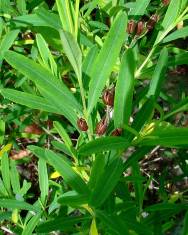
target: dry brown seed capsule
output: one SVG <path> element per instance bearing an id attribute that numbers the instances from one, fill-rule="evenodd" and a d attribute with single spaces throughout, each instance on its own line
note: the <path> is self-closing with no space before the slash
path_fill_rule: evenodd
<path id="1" fill-rule="evenodd" d="M 115 91 L 113 87 L 112 89 L 108 89 L 104 91 L 102 98 L 102 99 L 104 103 L 105 104 L 109 106 L 113 106 L 114 104 L 114 93 Z"/>
<path id="2" fill-rule="evenodd" d="M 143 21 L 139 21 L 137 25 L 137 28 L 136 35 L 139 36 L 142 34 L 144 27 L 144 22 Z"/>
<path id="3" fill-rule="evenodd" d="M 82 131 L 87 131 L 88 130 L 88 126 L 86 121 L 84 120 L 86 119 L 81 118 L 77 120 L 77 122 L 78 128 Z"/>
<path id="4" fill-rule="evenodd" d="M 128 23 L 127 28 L 127 32 L 130 34 L 134 33 L 136 25 L 135 26 L 135 21 L 134 20 L 130 20 Z"/>
<path id="5" fill-rule="evenodd" d="M 147 23 L 147 25 L 146 26 L 149 31 L 153 29 L 155 24 L 158 20 L 158 15 L 154 14 L 155 15 L 152 15 Z"/>
<path id="6" fill-rule="evenodd" d="M 111 134 L 111 136 L 120 136 L 122 133 L 122 129 L 120 128 L 118 128 L 114 130 Z"/>
<path id="7" fill-rule="evenodd" d="M 163 5 L 167 6 L 169 4 L 170 0 L 162 0 Z"/>
<path id="8" fill-rule="evenodd" d="M 96 128 L 96 134 L 98 135 L 102 135 L 106 132 L 107 126 L 107 124 L 108 126 L 107 121 L 105 116 L 104 119 L 103 117 L 97 125 Z"/>

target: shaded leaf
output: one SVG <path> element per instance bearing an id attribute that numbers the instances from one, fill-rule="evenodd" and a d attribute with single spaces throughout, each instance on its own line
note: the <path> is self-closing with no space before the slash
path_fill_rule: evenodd
<path id="1" fill-rule="evenodd" d="M 92 153 L 96 153 L 106 151 L 115 150 L 119 150 L 126 149 L 130 144 L 125 138 L 119 137 L 102 137 L 89 142 L 89 143 L 82 145 L 78 151 L 79 154 L 84 156 L 88 156 L 92 154 Z"/>
<path id="2" fill-rule="evenodd" d="M 113 67 L 117 59 L 122 45 L 125 38 L 125 34 L 127 22 L 127 17 L 125 13 L 121 13 L 116 19 L 113 24 L 108 34 L 103 46 L 98 55 L 94 63 L 93 68 L 91 74 L 91 80 L 89 88 L 88 101 L 88 113 L 91 113 L 94 107 L 95 106 L 109 76 L 113 69 Z"/>
<path id="3" fill-rule="evenodd" d="M 134 55 L 131 49 L 128 49 L 125 53 L 122 59 L 119 75 L 117 79 L 117 82 L 115 90 L 114 111 L 114 124 L 116 128 L 119 128 L 124 126 L 124 124 L 128 125 L 132 109 L 132 101 L 134 86 L 134 75 L 136 64 L 135 65 Z"/>

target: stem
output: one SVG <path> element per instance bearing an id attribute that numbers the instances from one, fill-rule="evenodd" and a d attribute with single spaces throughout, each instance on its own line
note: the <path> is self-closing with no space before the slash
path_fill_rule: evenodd
<path id="1" fill-rule="evenodd" d="M 78 31 L 79 17 L 79 10 L 80 0 L 76 0 L 75 7 L 75 37 L 77 40 Z"/>
<path id="2" fill-rule="evenodd" d="M 89 119 L 87 110 L 86 103 L 85 95 L 82 79 L 81 75 L 78 80 L 79 84 L 81 97 L 83 106 L 83 114 L 85 119 L 87 123 L 89 128 L 88 127 L 88 132 L 87 130 L 89 140 L 92 140 L 92 136 L 91 132 L 92 134 L 91 129 L 89 123 Z"/>
<path id="3" fill-rule="evenodd" d="M 136 72 L 135 75 L 136 78 L 138 78 L 142 70 L 148 62 L 154 51 L 156 47 L 153 47 L 148 55 L 143 63 Z"/>

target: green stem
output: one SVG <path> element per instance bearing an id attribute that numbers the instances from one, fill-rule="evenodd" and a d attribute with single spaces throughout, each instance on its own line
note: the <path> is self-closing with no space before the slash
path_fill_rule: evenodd
<path id="1" fill-rule="evenodd" d="M 79 10 L 80 0 L 76 0 L 75 5 L 75 37 L 77 40 L 78 33 L 79 19 Z"/>
<path id="2" fill-rule="evenodd" d="M 136 72 L 135 77 L 138 78 L 139 77 L 142 70 L 148 62 L 151 57 L 152 56 L 154 51 L 156 47 L 153 47 L 148 55 L 143 63 Z"/>

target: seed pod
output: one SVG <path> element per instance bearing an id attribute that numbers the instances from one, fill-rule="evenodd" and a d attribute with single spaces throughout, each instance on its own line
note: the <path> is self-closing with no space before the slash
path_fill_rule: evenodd
<path id="1" fill-rule="evenodd" d="M 162 0 L 163 5 L 167 6 L 170 2 L 170 0 Z"/>
<path id="2" fill-rule="evenodd" d="M 136 25 L 135 26 L 135 21 L 134 20 L 130 20 L 128 23 L 127 28 L 127 32 L 130 34 L 134 33 Z"/>
<path id="3" fill-rule="evenodd" d="M 144 22 L 143 21 L 139 21 L 137 25 L 137 28 L 136 35 L 139 36 L 142 34 L 144 27 Z"/>
<path id="4" fill-rule="evenodd" d="M 82 131 L 87 131 L 88 130 L 88 126 L 85 120 L 86 119 L 81 118 L 77 120 L 77 122 L 78 128 Z"/>
<path id="5" fill-rule="evenodd" d="M 105 116 L 104 119 L 103 117 L 97 125 L 96 128 L 96 134 L 99 135 L 103 135 L 106 131 L 108 125 L 107 122 L 107 121 Z"/>
<path id="6" fill-rule="evenodd" d="M 114 92 L 115 92 L 114 88 L 109 89 L 105 90 L 103 94 L 102 99 L 104 103 L 105 104 L 109 106 L 113 106 L 114 104 Z"/>
<path id="7" fill-rule="evenodd" d="M 122 129 L 120 128 L 118 128 L 114 130 L 111 134 L 111 136 L 120 136 L 122 133 Z"/>
<path id="8" fill-rule="evenodd" d="M 155 24 L 158 20 L 158 15 L 154 14 L 155 15 L 152 15 L 147 23 L 146 28 L 147 26 L 148 31 L 151 31 L 153 29 Z"/>

